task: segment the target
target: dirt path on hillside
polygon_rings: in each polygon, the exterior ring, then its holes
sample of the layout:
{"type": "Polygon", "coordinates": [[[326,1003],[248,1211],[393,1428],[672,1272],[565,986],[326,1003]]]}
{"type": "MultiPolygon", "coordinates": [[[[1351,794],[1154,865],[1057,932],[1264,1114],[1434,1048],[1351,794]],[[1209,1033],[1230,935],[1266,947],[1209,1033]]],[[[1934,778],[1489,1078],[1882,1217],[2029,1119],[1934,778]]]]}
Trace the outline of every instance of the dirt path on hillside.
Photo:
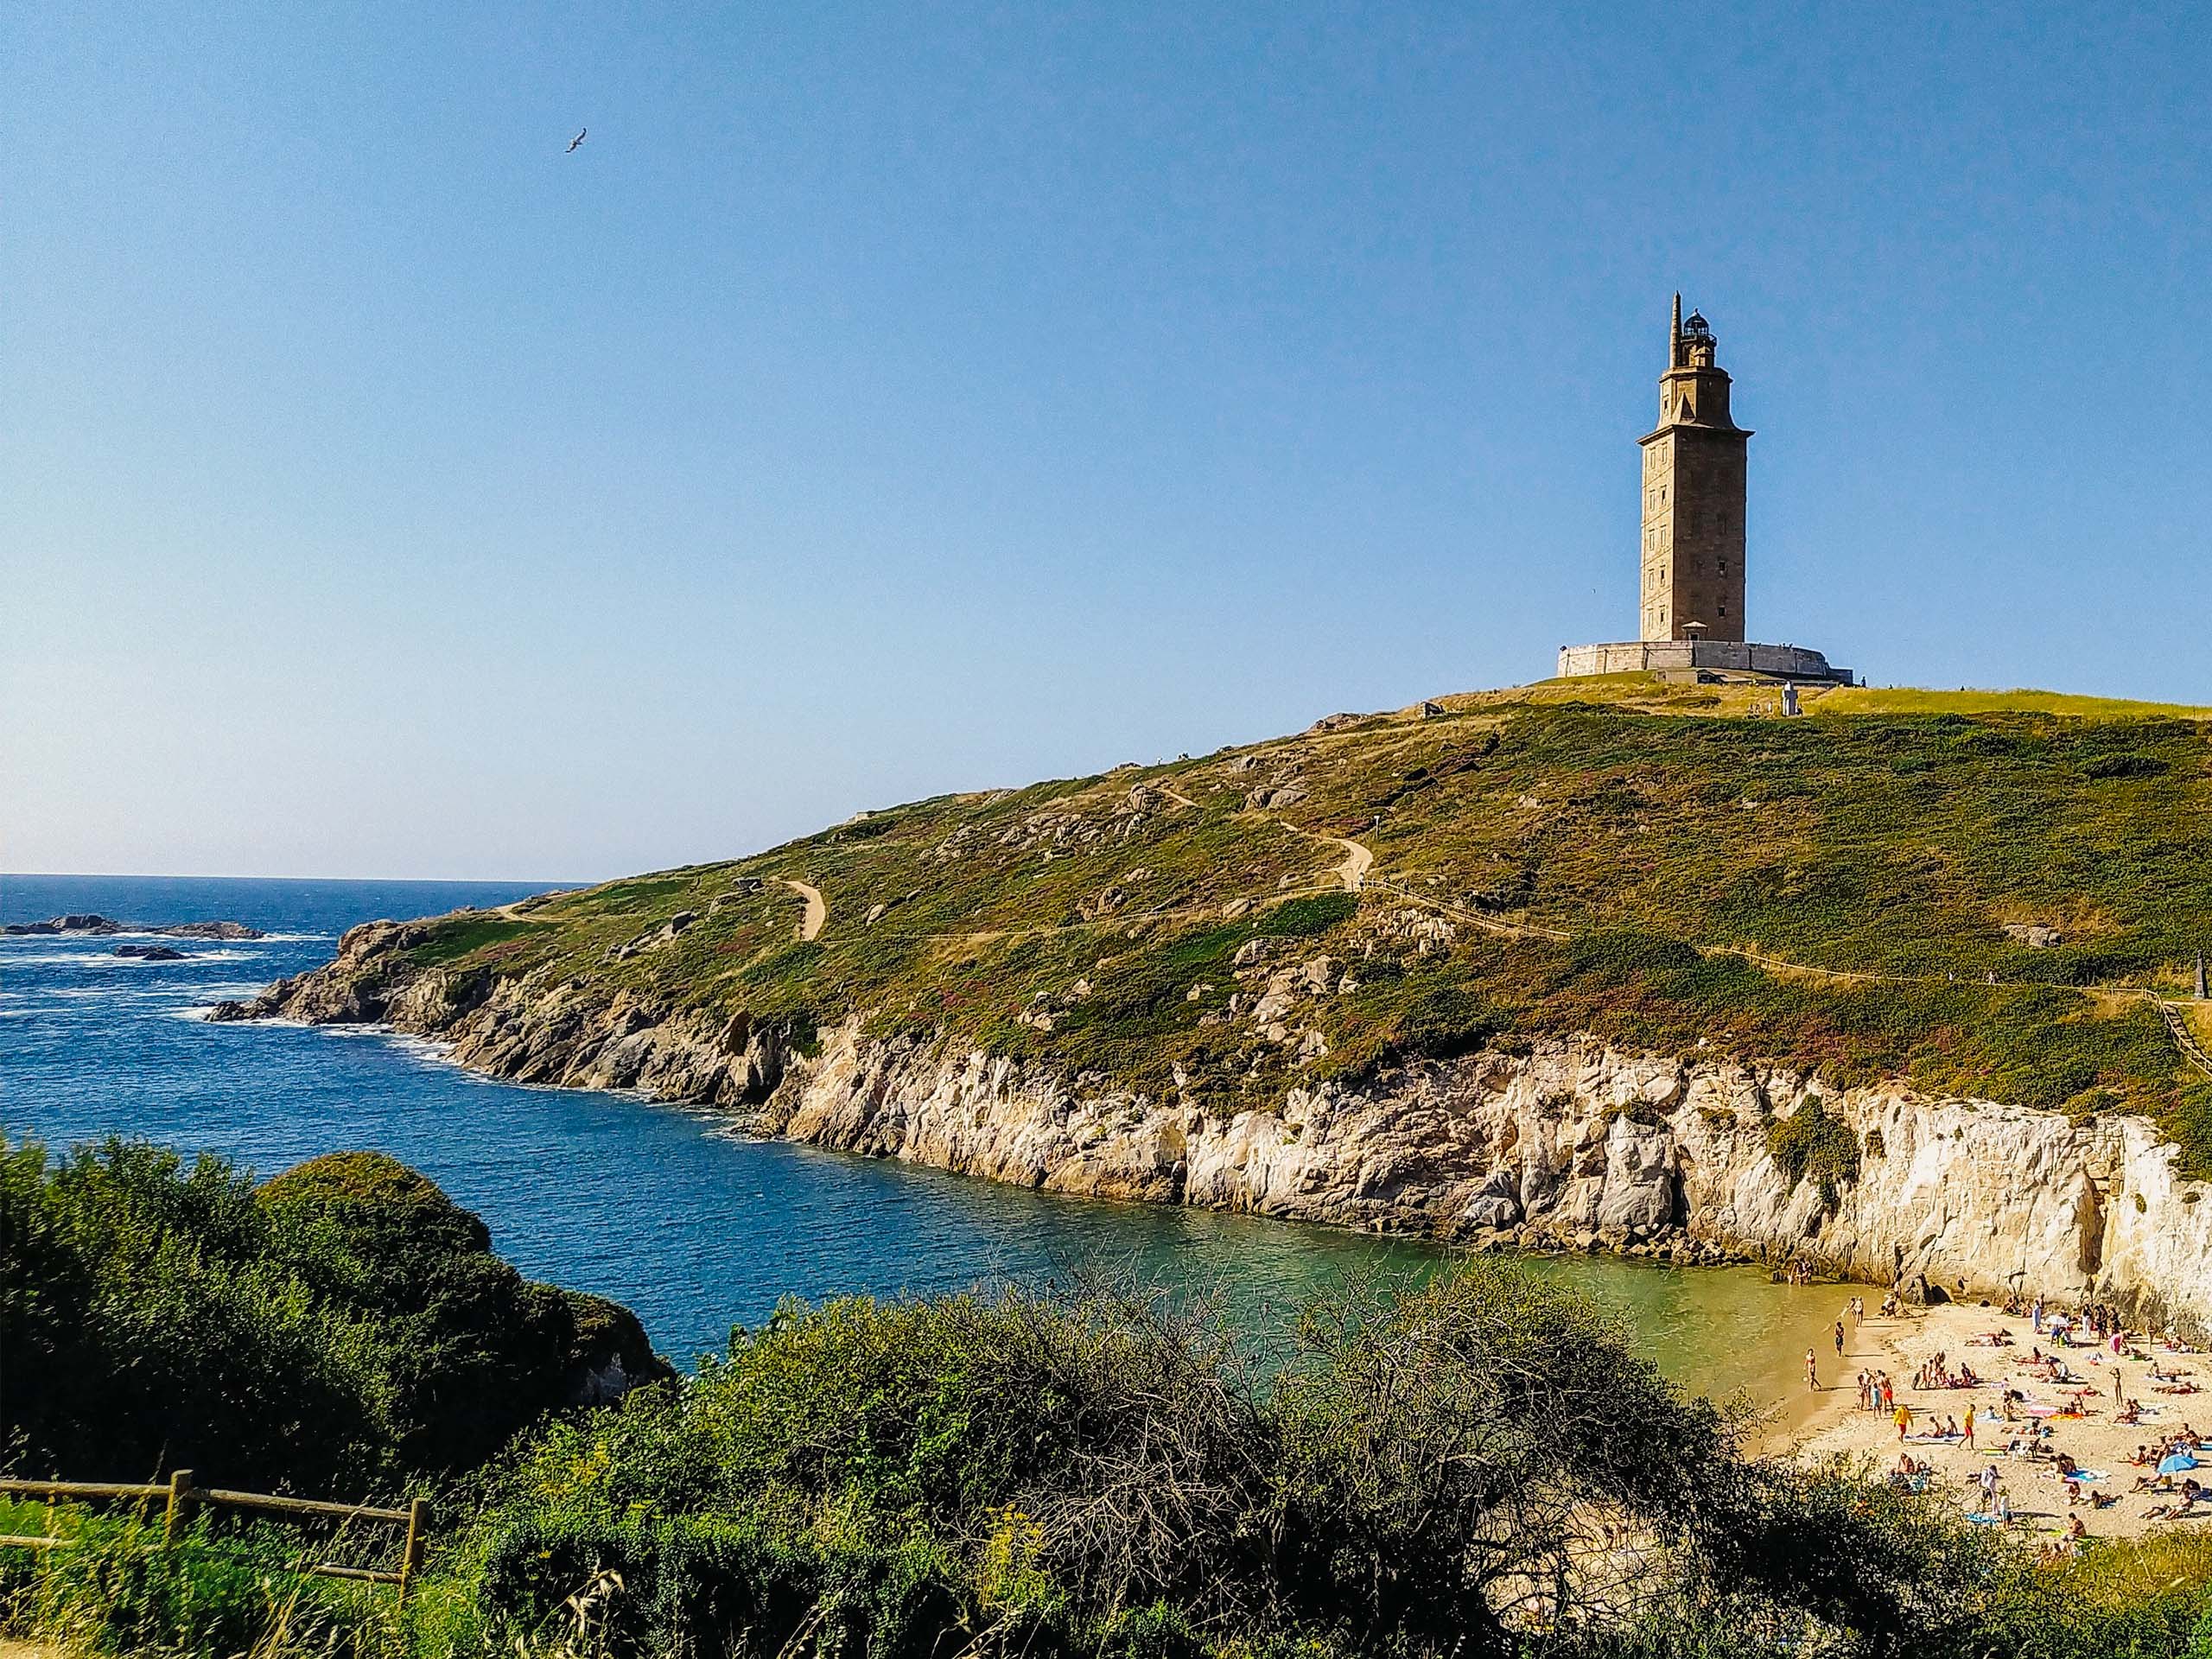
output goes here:
{"type": "Polygon", "coordinates": [[[1514,924],[1431,895],[1424,894],[1380,876],[1371,878],[1370,884],[1390,892],[1411,902],[1492,934],[1510,938],[1538,938],[1559,943],[1571,937],[1567,931],[1533,924],[1514,924]]]}
{"type": "Polygon", "coordinates": [[[826,925],[828,915],[828,905],[822,893],[815,886],[787,877],[781,880],[782,884],[800,895],[804,901],[804,909],[798,936],[801,942],[811,942],[817,939],[826,925]]]}
{"type": "Polygon", "coordinates": [[[1373,852],[1363,844],[1349,838],[1315,835],[1313,838],[1331,843],[1343,850],[1346,856],[1335,871],[1346,892],[1356,893],[1361,890],[1375,861],[1373,852]]]}
{"type": "MultiPolygon", "coordinates": [[[[1373,852],[1358,842],[1305,829],[1270,811],[1262,815],[1294,835],[1338,848],[1345,856],[1332,872],[1346,892],[1360,892],[1375,862],[1373,852]]],[[[1147,785],[1169,799],[1191,810],[1203,810],[1199,803],[1157,781],[1147,785]]]]}
{"type": "Polygon", "coordinates": [[[1357,841],[1304,828],[1271,811],[1262,815],[1298,837],[1338,848],[1344,857],[1332,871],[1345,892],[1356,893],[1362,890],[1375,863],[1373,851],[1357,841]]]}

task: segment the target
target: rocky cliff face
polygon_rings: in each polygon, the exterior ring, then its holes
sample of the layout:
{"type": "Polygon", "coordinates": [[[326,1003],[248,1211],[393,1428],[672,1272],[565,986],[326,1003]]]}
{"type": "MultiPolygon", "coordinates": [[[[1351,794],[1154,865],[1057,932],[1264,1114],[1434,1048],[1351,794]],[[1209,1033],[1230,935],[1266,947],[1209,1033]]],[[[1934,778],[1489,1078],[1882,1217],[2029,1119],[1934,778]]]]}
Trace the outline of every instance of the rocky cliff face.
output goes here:
{"type": "Polygon", "coordinates": [[[1128,1093],[1102,1079],[1069,1080],[947,1042],[874,1042],[855,1023],[825,1034],[813,1056],[792,1054],[779,1033],[569,982],[462,982],[406,965],[407,925],[375,923],[346,934],[335,963],[214,1016],[379,1022],[448,1041],[459,1063],[513,1080],[645,1091],[728,1108],[760,1133],[1065,1192],[1205,1205],[1317,1222],[1513,1244],[1618,1249],[1694,1261],[1734,1254],[1810,1255],[1850,1275],[1933,1295],[2110,1296],[2152,1318],[2212,1325],[2212,1211],[2204,1185],[2175,1176],[2172,1150],[2145,1120],[2120,1116],[2076,1125],[2059,1116],[1975,1100],[1927,1098],[1897,1084],[1839,1091],[1782,1070],[1623,1053],[1593,1042],[1542,1042],[1401,1069],[1365,1087],[1293,1089],[1274,1109],[1220,1117],[1194,1105],[1128,1093]],[[1811,1111],[1858,1166],[1825,1177],[1777,1154],[1776,1128],[1811,1111]]]}

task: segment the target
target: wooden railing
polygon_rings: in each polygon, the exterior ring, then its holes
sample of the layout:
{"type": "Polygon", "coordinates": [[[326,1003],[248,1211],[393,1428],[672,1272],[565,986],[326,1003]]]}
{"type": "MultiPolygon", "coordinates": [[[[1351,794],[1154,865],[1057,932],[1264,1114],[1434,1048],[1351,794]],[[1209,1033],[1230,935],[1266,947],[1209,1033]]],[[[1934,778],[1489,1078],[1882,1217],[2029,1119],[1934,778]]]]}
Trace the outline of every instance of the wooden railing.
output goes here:
{"type": "MultiPolygon", "coordinates": [[[[178,1470],[164,1485],[0,1478],[0,1495],[60,1500],[161,1500],[164,1506],[164,1542],[174,1542],[195,1508],[205,1506],[260,1511],[295,1522],[325,1519],[404,1527],[404,1541],[397,1569],[365,1568],[321,1562],[298,1570],[320,1576],[395,1586],[403,1602],[423,1560],[431,1510],[426,1499],[415,1498],[404,1510],[195,1486],[192,1471],[178,1470]]],[[[0,1547],[51,1548],[68,1547],[73,1540],[51,1533],[0,1535],[0,1547]]]]}
{"type": "Polygon", "coordinates": [[[2176,1004],[2160,997],[2158,1001],[2158,1009],[2176,1042],[2191,1065],[2209,1077],[2212,1077],[2212,1055],[2209,1055],[2192,1031],[2187,1014],[2176,1004]]]}

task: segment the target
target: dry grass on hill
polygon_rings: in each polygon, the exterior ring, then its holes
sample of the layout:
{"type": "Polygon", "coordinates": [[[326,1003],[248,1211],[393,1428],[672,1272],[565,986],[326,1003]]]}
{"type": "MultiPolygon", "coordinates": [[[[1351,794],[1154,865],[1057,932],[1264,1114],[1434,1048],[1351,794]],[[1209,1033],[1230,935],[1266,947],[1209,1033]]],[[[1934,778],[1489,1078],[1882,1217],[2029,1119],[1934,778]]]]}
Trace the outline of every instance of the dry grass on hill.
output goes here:
{"type": "Polygon", "coordinates": [[[1302,734],[1190,760],[893,807],[748,859],[624,880],[512,914],[451,918],[418,954],[461,974],[558,973],[671,1007],[739,1008],[807,1033],[856,1014],[883,1032],[952,1032],[1001,1053],[1231,1108],[1268,1105],[1297,1081],[1363,1079],[1403,1062],[1540,1034],[1583,1032],[1655,1050],[1708,1049],[1860,1081],[1881,1076],[2083,1114],[2123,1108],[2160,1114],[2202,1166],[2212,1167],[2212,1083],[2189,1068],[2147,994],[2181,995],[2194,950],[2212,946],[2212,715],[2050,695],[1835,690],[1807,699],[1811,719],[1772,719],[1773,690],[1622,676],[1443,698],[1440,709],[1332,718],[1302,734]],[[799,940],[800,904],[785,881],[818,886],[830,908],[819,938],[799,940]],[[1346,842],[1372,851],[1375,868],[1357,894],[1343,891],[1346,842]]]}

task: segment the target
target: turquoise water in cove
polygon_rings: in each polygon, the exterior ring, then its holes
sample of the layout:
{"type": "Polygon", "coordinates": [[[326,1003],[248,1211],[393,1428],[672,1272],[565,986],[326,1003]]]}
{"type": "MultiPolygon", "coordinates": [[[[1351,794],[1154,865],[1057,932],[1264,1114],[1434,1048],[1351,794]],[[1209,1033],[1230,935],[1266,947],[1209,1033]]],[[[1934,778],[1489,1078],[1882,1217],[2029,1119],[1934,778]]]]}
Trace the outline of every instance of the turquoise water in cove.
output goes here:
{"type": "MultiPolygon", "coordinates": [[[[92,912],[130,923],[242,920],[270,937],[240,944],[167,940],[188,959],[160,964],[116,957],[117,938],[14,937],[0,940],[0,1128],[56,1147],[123,1135],[223,1154],[267,1174],[325,1151],[373,1147],[422,1169],[490,1225],[497,1249],[530,1275],[610,1296],[636,1309],[658,1347],[683,1363],[725,1347],[732,1325],[760,1323],[785,1295],[926,1293],[1007,1281],[1046,1281],[1095,1265],[1222,1296],[1243,1319],[1270,1319],[1313,1290],[1360,1274],[1430,1274],[1449,1259],[1437,1249],[1315,1228],[1186,1210],[1058,1198],[899,1164],[745,1138],[708,1113],[615,1094],[524,1087],[473,1077],[417,1040],[341,1027],[211,1026],[198,1017],[207,1006],[329,960],[340,933],[357,922],[501,904],[552,885],[0,876],[0,922],[92,912]]],[[[1802,1383],[1802,1357],[1841,1304],[1842,1292],[1777,1287],[1751,1269],[1674,1270],[1599,1257],[1537,1263],[1619,1308],[1647,1351],[1675,1378],[1699,1390],[1777,1400],[1802,1383]]]]}

